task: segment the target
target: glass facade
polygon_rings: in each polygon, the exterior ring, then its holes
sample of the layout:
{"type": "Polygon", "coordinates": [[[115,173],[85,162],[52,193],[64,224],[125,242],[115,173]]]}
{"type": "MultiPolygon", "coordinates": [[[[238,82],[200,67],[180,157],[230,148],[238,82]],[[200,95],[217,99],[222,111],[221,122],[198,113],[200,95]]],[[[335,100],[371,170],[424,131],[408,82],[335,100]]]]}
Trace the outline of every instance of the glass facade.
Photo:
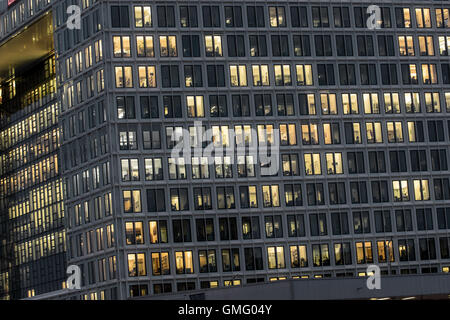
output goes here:
{"type": "Polygon", "coordinates": [[[157,2],[84,0],[77,3],[82,9],[81,30],[68,30],[66,8],[74,2],[56,1],[51,5],[54,20],[60,135],[59,168],[66,190],[64,194],[68,263],[81,266],[83,291],[72,296],[83,299],[109,299],[296,278],[347,277],[364,276],[368,264],[379,264],[382,274],[396,275],[445,272],[449,268],[450,214],[449,158],[450,132],[450,67],[448,56],[449,7],[439,3],[380,4],[380,29],[367,29],[367,3],[304,3],[280,1],[257,1],[157,2]],[[250,151],[277,147],[267,160],[250,151]],[[175,155],[181,142],[193,153],[181,158],[175,155]],[[221,153],[222,147],[235,152],[221,153]]]}
{"type": "MultiPolygon", "coordinates": [[[[29,62],[16,65],[11,64],[7,74],[3,69],[0,84],[0,118],[1,123],[0,136],[0,235],[0,299],[18,299],[62,289],[65,281],[66,252],[64,223],[63,182],[61,178],[58,152],[60,145],[60,130],[58,126],[59,106],[57,95],[55,55],[54,50],[50,50],[39,58],[29,62]]],[[[2,53],[15,47],[14,41],[27,41],[30,33],[34,35],[35,26],[46,26],[52,40],[51,15],[42,18],[30,27],[30,31],[22,30],[15,40],[9,40],[0,46],[2,53]]]]}

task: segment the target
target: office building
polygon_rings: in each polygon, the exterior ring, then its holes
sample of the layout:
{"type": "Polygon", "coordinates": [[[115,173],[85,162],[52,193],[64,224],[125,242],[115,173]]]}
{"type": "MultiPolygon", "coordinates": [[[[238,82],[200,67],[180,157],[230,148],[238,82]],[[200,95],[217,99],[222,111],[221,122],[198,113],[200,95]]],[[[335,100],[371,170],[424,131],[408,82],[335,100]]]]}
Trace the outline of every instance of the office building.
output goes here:
{"type": "MultiPolygon", "coordinates": [[[[449,166],[450,117],[449,8],[439,2],[379,3],[379,28],[367,27],[369,2],[228,1],[85,1],[54,1],[49,5],[53,23],[61,136],[58,165],[65,187],[64,197],[67,240],[67,265],[79,265],[82,271],[82,289],[65,295],[74,299],[116,299],[296,278],[352,277],[365,276],[368,265],[377,264],[385,276],[449,272],[450,207],[449,166]],[[68,29],[67,8],[75,3],[81,7],[81,29],[68,29]],[[181,142],[185,148],[183,158],[176,157],[181,142]],[[268,148],[270,156],[261,158],[261,150],[268,148]]],[[[4,16],[14,16],[22,1],[9,7],[4,16]]]]}

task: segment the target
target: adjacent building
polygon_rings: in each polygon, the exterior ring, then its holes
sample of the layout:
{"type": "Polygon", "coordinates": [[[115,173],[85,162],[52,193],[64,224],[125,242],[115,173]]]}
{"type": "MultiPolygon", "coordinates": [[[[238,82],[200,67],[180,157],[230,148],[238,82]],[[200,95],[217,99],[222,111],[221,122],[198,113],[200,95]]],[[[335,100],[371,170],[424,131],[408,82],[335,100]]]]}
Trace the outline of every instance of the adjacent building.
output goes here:
{"type": "MultiPolygon", "coordinates": [[[[449,162],[450,120],[449,7],[437,2],[379,3],[379,22],[374,30],[367,9],[373,2],[224,1],[25,1],[12,3],[0,18],[0,38],[6,47],[11,40],[13,20],[27,21],[31,6],[45,2],[43,13],[53,20],[55,99],[60,135],[57,165],[50,171],[63,189],[65,228],[67,235],[67,265],[79,265],[82,271],[82,290],[65,292],[64,299],[116,299],[296,278],[353,277],[364,276],[368,265],[377,264],[385,276],[449,272],[450,211],[449,162]],[[77,14],[70,5],[78,5],[81,10],[80,30],[67,28],[77,14]]],[[[11,175],[18,175],[19,167],[2,171],[2,198],[18,198],[20,193],[7,187],[11,175]]],[[[8,102],[10,78],[2,80],[2,105],[8,102]]],[[[16,246],[22,243],[3,231],[4,243],[16,246]]],[[[9,215],[2,225],[9,231],[15,222],[9,215]]],[[[19,235],[26,232],[25,222],[17,219],[19,235]]],[[[2,156],[21,143],[15,141],[11,147],[2,147],[2,156]]],[[[10,118],[2,132],[20,121],[10,118]]]]}
{"type": "MultiPolygon", "coordinates": [[[[15,14],[12,19],[9,10],[1,15],[0,40],[0,209],[0,299],[20,299],[64,288],[65,280],[66,251],[64,222],[63,182],[61,178],[59,161],[60,131],[58,126],[59,106],[57,87],[52,16],[48,6],[46,12],[44,0],[40,5],[26,11],[23,2],[11,8],[15,14]]],[[[4,1],[1,9],[7,6],[4,1]]]]}

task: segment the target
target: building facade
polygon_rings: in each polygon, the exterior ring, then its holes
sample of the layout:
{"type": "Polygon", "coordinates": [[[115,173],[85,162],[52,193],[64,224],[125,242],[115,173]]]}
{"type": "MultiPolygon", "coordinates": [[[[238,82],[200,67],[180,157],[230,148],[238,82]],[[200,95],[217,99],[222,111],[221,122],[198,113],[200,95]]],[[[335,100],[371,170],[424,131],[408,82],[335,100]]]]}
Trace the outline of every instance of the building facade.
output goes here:
{"type": "MultiPolygon", "coordinates": [[[[64,197],[67,239],[67,264],[81,266],[83,288],[72,295],[76,299],[114,299],[294,278],[343,277],[363,276],[369,264],[379,265],[383,274],[395,275],[449,272],[450,207],[449,167],[450,121],[449,7],[446,2],[412,1],[403,3],[252,1],[54,1],[49,4],[53,19],[61,140],[59,168],[65,187],[64,197]],[[80,29],[69,29],[67,22],[73,20],[73,4],[81,7],[80,29]],[[368,6],[379,5],[379,23],[374,24],[368,6]]],[[[12,15],[19,1],[4,14],[12,15]]]]}
{"type": "Polygon", "coordinates": [[[64,222],[63,183],[60,175],[58,150],[60,146],[58,121],[59,111],[59,101],[57,91],[55,52],[53,45],[53,27],[52,17],[49,13],[49,3],[41,1],[30,8],[23,2],[11,7],[15,15],[11,18],[6,2],[1,2],[0,53],[0,198],[0,299],[20,299],[64,288],[66,258],[64,222]]]}

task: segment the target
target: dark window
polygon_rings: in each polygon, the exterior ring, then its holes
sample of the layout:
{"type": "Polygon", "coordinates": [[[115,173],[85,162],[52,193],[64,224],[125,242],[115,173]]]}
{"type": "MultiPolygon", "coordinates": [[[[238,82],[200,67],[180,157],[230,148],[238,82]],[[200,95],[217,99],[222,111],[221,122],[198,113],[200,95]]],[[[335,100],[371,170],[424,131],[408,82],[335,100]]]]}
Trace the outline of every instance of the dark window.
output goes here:
{"type": "Polygon", "coordinates": [[[204,6],[202,7],[203,17],[203,26],[206,27],[220,27],[220,15],[219,6],[204,6]]]}
{"type": "Polygon", "coordinates": [[[261,27],[265,27],[265,23],[264,8],[263,6],[247,6],[247,17],[248,27],[252,28],[261,27]]]}
{"type": "Polygon", "coordinates": [[[183,56],[186,57],[200,57],[200,47],[199,36],[197,35],[184,35],[182,36],[183,56]]]}
{"type": "Polygon", "coordinates": [[[288,231],[288,236],[291,237],[305,237],[306,235],[305,226],[304,215],[302,214],[298,214],[296,215],[288,215],[287,217],[288,231]]]}
{"type": "Polygon", "coordinates": [[[360,75],[361,85],[376,85],[377,83],[376,65],[374,64],[360,64],[360,75]]]}
{"type": "Polygon", "coordinates": [[[225,85],[224,65],[207,65],[207,69],[208,87],[224,87],[225,85]]]}
{"type": "Polygon", "coordinates": [[[180,87],[179,73],[179,69],[177,65],[162,65],[161,67],[162,83],[162,88],[180,87]]]}
{"type": "Polygon", "coordinates": [[[374,210],[375,222],[375,228],[377,233],[393,232],[392,231],[391,215],[389,210],[385,210],[381,211],[382,210],[376,210],[375,212],[374,210]]]}
{"type": "Polygon", "coordinates": [[[191,228],[190,219],[174,219],[173,221],[172,219],[173,235],[173,240],[175,243],[184,242],[190,242],[192,241],[191,232],[191,228]]]}
{"type": "Polygon", "coordinates": [[[111,14],[112,28],[128,28],[130,27],[129,16],[129,7],[127,6],[111,6],[111,14]]]}
{"type": "Polygon", "coordinates": [[[398,209],[400,210],[395,210],[396,224],[396,226],[397,232],[412,231],[413,229],[412,225],[412,221],[411,210],[407,209],[403,210],[398,209]]]}
{"type": "Polygon", "coordinates": [[[301,27],[308,27],[307,7],[303,6],[293,6],[290,8],[291,14],[291,23],[292,27],[296,28],[301,27]]]}
{"type": "Polygon", "coordinates": [[[313,26],[314,28],[323,27],[329,27],[328,7],[314,7],[316,6],[312,7],[312,14],[313,26]]]}
{"type": "Polygon", "coordinates": [[[334,26],[338,28],[348,28],[351,26],[350,23],[350,17],[349,8],[347,7],[333,7],[334,26]]]}
{"type": "Polygon", "coordinates": [[[399,172],[407,172],[406,157],[405,151],[390,151],[389,154],[391,171],[396,173],[399,172]]]}
{"type": "Polygon", "coordinates": [[[354,233],[357,234],[363,234],[370,233],[370,223],[369,212],[367,211],[356,211],[358,212],[353,212],[353,219],[354,233]]]}
{"type": "Polygon", "coordinates": [[[310,41],[309,35],[295,35],[293,36],[294,54],[296,56],[311,56],[310,41]]]}
{"type": "Polygon", "coordinates": [[[337,55],[340,56],[353,56],[353,47],[352,36],[350,35],[336,35],[336,41],[337,55]]]}
{"type": "Polygon", "coordinates": [[[373,39],[371,35],[357,35],[357,40],[358,56],[374,56],[374,50],[373,39]]]}
{"type": "Polygon", "coordinates": [[[220,239],[221,241],[230,240],[236,240],[238,239],[237,234],[237,225],[236,218],[232,217],[228,218],[219,218],[219,223],[220,239]]]}
{"type": "Polygon", "coordinates": [[[264,35],[249,35],[250,51],[250,56],[254,57],[255,56],[267,56],[267,49],[266,36],[264,35]]]}
{"type": "Polygon", "coordinates": [[[331,213],[331,215],[332,231],[333,235],[340,235],[349,234],[348,222],[348,218],[347,213],[343,212],[338,212],[340,213],[331,213]]]}
{"type": "Polygon", "coordinates": [[[387,181],[373,181],[371,182],[372,194],[372,199],[374,203],[387,202],[389,202],[388,186],[387,181]]]}
{"type": "Polygon", "coordinates": [[[309,215],[310,225],[310,230],[311,236],[324,236],[328,234],[327,229],[327,223],[326,214],[324,213],[321,213],[317,214],[311,214],[309,215]]]}
{"type": "Polygon", "coordinates": [[[148,212],[162,212],[166,210],[165,205],[165,194],[164,189],[147,189],[147,204],[148,212]]]}
{"type": "Polygon", "coordinates": [[[319,85],[322,86],[326,86],[335,85],[334,68],[333,64],[317,64],[318,76],[319,85]]]}
{"type": "Polygon", "coordinates": [[[327,35],[316,35],[314,38],[315,43],[316,55],[317,56],[332,56],[331,36],[327,35]]]}
{"type": "Polygon", "coordinates": [[[214,241],[215,239],[214,226],[214,221],[211,217],[206,219],[196,219],[196,225],[197,241],[214,241]]]}
{"type": "Polygon", "coordinates": [[[431,208],[424,208],[426,209],[421,208],[417,208],[416,211],[416,215],[417,227],[419,231],[429,230],[433,230],[433,221],[432,212],[431,208]]]}
{"type": "Polygon", "coordinates": [[[242,21],[242,11],[241,6],[226,6],[224,7],[225,13],[225,23],[226,27],[241,27],[243,26],[242,21]]]}
{"type": "Polygon", "coordinates": [[[175,27],[175,11],[174,6],[157,6],[158,26],[159,27],[175,27]]]}
{"type": "Polygon", "coordinates": [[[229,35],[228,37],[227,35],[228,55],[230,57],[245,57],[245,47],[244,36],[240,35],[229,35]]]}
{"type": "Polygon", "coordinates": [[[152,118],[159,118],[158,96],[141,96],[140,99],[141,114],[141,118],[145,119],[152,118]]]}
{"type": "Polygon", "coordinates": [[[180,23],[181,27],[198,27],[197,7],[195,6],[180,6],[180,23]]]}

